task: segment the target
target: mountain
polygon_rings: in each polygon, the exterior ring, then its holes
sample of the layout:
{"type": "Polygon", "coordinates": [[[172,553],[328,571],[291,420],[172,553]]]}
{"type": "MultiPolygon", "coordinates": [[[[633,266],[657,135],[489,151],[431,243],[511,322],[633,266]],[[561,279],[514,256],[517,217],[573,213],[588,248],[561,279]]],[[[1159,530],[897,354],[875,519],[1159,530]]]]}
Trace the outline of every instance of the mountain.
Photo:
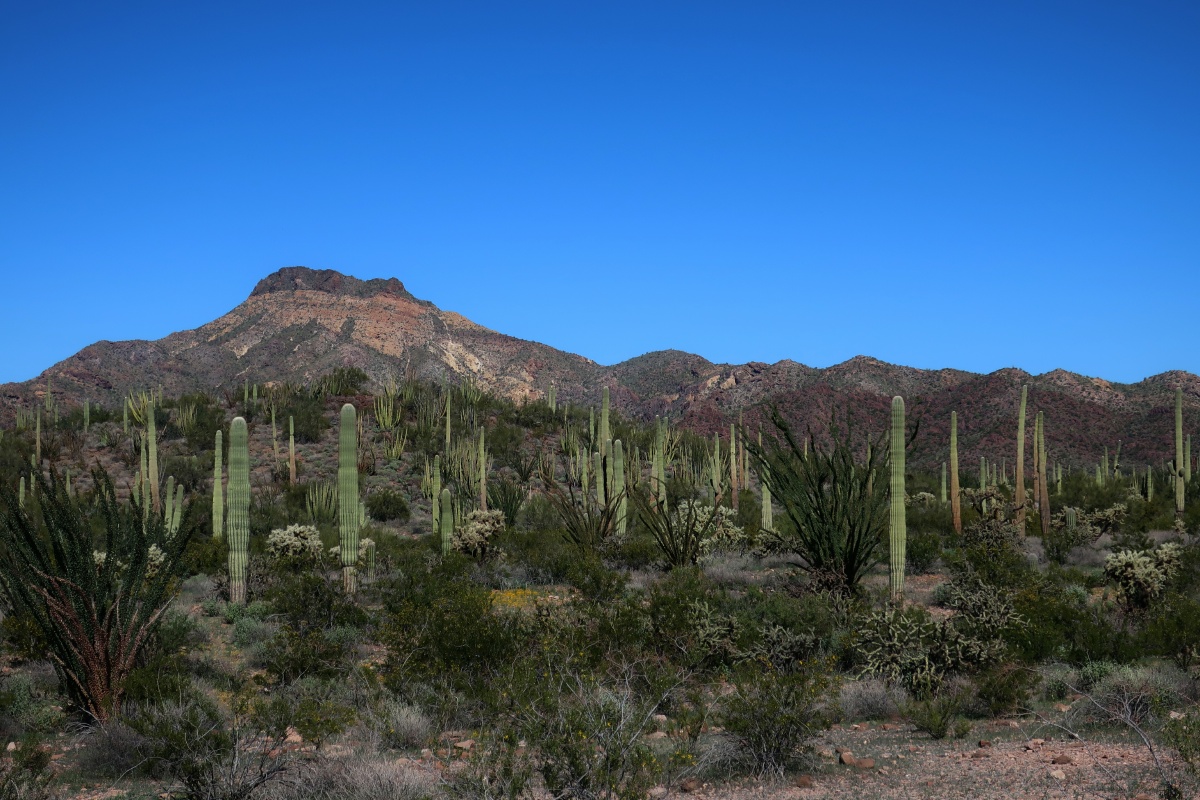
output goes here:
{"type": "Polygon", "coordinates": [[[911,460],[930,467],[946,457],[950,411],[958,411],[962,469],[967,472],[982,454],[993,460],[1015,457],[1015,434],[1020,385],[1029,384],[1030,411],[1045,410],[1050,457],[1081,467],[1096,463],[1105,449],[1121,443],[1123,464],[1159,463],[1173,455],[1173,407],[1175,386],[1184,387],[1186,429],[1200,429],[1200,378],[1187,372],[1168,372],[1128,385],[1056,370],[1036,377],[1011,367],[984,375],[953,369],[925,370],[888,364],[862,355],[822,370],[788,360],[775,363],[715,364],[697,355],[671,350],[657,351],[608,367],[583,357],[493,331],[411,295],[398,279],[361,280],[332,271],[289,266],[263,278],[244,302],[209,324],[154,341],[96,342],[27,382],[0,386],[0,421],[11,426],[14,407],[35,403],[49,385],[56,396],[80,403],[83,398],[113,404],[130,391],[161,385],[168,395],[189,391],[240,391],[241,384],[311,380],[339,366],[360,366],[376,383],[409,375],[432,381],[474,379],[484,389],[518,400],[541,398],[553,383],[561,403],[598,405],[601,386],[610,386],[614,406],[624,414],[646,418],[662,413],[703,434],[725,429],[740,413],[756,424],[773,404],[795,422],[821,429],[835,411],[850,408],[878,433],[887,425],[890,397],[905,396],[910,418],[921,422],[911,460]]]}

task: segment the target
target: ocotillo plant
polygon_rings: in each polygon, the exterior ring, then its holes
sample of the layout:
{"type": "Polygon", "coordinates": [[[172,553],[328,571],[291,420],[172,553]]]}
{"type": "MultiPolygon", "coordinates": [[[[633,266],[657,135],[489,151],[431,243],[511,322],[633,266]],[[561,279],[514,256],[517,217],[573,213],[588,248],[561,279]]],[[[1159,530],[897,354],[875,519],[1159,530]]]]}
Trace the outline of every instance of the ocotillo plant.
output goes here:
{"type": "Polygon", "coordinates": [[[451,552],[453,528],[453,514],[451,506],[451,496],[448,488],[442,490],[439,503],[440,509],[439,528],[441,540],[441,549],[444,557],[451,552]]]}
{"type": "Polygon", "coordinates": [[[250,481],[249,475],[248,432],[245,418],[238,416],[231,422],[229,464],[229,493],[227,531],[229,546],[228,562],[230,603],[243,604],[246,600],[246,578],[248,561],[249,531],[250,481]]]}
{"type": "Polygon", "coordinates": [[[1175,401],[1175,461],[1173,467],[1175,489],[1176,511],[1177,517],[1182,517],[1184,512],[1185,498],[1185,474],[1183,465],[1184,455],[1182,408],[1182,388],[1177,386],[1175,401]]]}
{"type": "Polygon", "coordinates": [[[962,535],[962,521],[958,461],[957,432],[957,412],[951,412],[950,453],[950,496],[954,529],[956,533],[962,535]]]}
{"type": "Polygon", "coordinates": [[[218,429],[215,435],[214,470],[212,512],[212,534],[215,539],[219,540],[223,538],[224,532],[224,501],[223,478],[223,432],[218,429]]]}
{"type": "Polygon", "coordinates": [[[1019,410],[1017,440],[1017,452],[1014,499],[1016,510],[1016,524],[1023,536],[1026,532],[1025,521],[1025,491],[1024,472],[1025,428],[1027,397],[1028,389],[1027,385],[1022,385],[1019,410]]]}
{"type": "Polygon", "coordinates": [[[356,409],[351,403],[345,403],[340,412],[338,482],[339,518],[339,539],[344,588],[347,595],[357,591],[357,577],[356,572],[359,544],[357,445],[356,409]]]}
{"type": "Polygon", "coordinates": [[[890,587],[893,600],[897,600],[902,597],[904,588],[906,539],[905,482],[905,408],[903,399],[897,395],[892,402],[892,423],[890,452],[891,468],[890,495],[890,587]]]}

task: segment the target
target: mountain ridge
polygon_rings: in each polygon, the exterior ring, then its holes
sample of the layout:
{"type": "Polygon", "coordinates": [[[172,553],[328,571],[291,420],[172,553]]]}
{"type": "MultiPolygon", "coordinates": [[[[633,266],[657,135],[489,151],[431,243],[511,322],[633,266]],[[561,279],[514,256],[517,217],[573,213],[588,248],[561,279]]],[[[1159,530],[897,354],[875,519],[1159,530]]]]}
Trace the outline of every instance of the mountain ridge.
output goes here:
{"type": "Polygon", "coordinates": [[[930,370],[891,364],[863,354],[822,369],[791,360],[723,365],[681,350],[655,350],[610,366],[547,345],[499,333],[412,295],[398,278],[362,280],[333,270],[287,266],[261,279],[246,299],[216,320],[155,340],[97,341],[25,382],[0,385],[0,418],[10,425],[14,407],[32,403],[50,387],[66,400],[116,402],[129,391],[159,385],[170,395],[188,391],[234,391],[245,379],[256,383],[309,381],[339,366],[359,366],[377,383],[407,375],[432,381],[473,379],[483,388],[518,401],[541,399],[553,383],[561,402],[598,406],[601,385],[610,387],[616,409],[644,419],[662,413],[706,435],[724,429],[742,413],[760,422],[765,408],[778,405],[795,422],[811,426],[825,425],[836,408],[851,408],[882,420],[892,395],[905,396],[913,416],[922,416],[925,432],[912,457],[919,463],[934,463],[948,438],[948,412],[958,410],[964,465],[1014,439],[1020,384],[1030,386],[1031,408],[1046,410],[1048,443],[1068,463],[1086,464],[1125,435],[1127,459],[1153,463],[1170,456],[1171,425],[1157,431],[1162,415],[1173,413],[1174,386],[1183,386],[1189,430],[1200,424],[1200,376],[1171,370],[1129,385],[1055,369],[1037,376],[1011,366],[984,374],[949,368],[930,370]]]}

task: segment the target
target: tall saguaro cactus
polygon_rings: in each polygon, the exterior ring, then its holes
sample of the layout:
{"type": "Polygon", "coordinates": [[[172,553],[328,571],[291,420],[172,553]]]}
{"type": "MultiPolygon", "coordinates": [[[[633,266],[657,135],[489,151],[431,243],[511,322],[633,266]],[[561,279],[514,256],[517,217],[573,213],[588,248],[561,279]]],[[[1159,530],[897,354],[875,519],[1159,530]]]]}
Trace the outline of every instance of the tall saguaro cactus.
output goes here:
{"type": "Polygon", "coordinates": [[[962,522],[957,439],[957,413],[952,410],[951,415],[950,446],[950,496],[952,511],[953,525],[956,533],[962,535],[962,522]]]}
{"type": "Polygon", "coordinates": [[[903,596],[905,573],[906,529],[905,492],[905,408],[903,398],[897,395],[892,402],[892,420],[890,452],[891,469],[890,496],[890,584],[892,599],[897,600],[903,596]]]}
{"type": "Polygon", "coordinates": [[[1183,465],[1184,457],[1184,450],[1182,404],[1182,388],[1177,386],[1175,401],[1175,461],[1173,465],[1177,517],[1183,517],[1185,502],[1185,473],[1183,465]]]}
{"type": "Polygon", "coordinates": [[[146,434],[148,441],[148,479],[150,487],[150,494],[154,511],[158,512],[161,508],[160,502],[157,442],[155,416],[153,403],[148,403],[146,409],[146,434]]]}
{"type": "Polygon", "coordinates": [[[1044,412],[1039,411],[1037,415],[1038,446],[1038,459],[1040,474],[1038,485],[1040,494],[1039,499],[1039,512],[1041,532],[1044,541],[1049,536],[1051,511],[1049,499],[1048,482],[1047,452],[1045,442],[1045,423],[1044,412]]]}
{"type": "Polygon", "coordinates": [[[487,501],[487,457],[485,441],[485,428],[480,424],[478,443],[479,481],[479,507],[482,512],[488,510],[487,501]]]}
{"type": "Polygon", "coordinates": [[[357,458],[357,425],[355,408],[350,402],[342,406],[340,416],[338,482],[340,550],[342,566],[344,589],[349,595],[357,591],[357,576],[356,572],[359,544],[359,500],[357,458]]]}
{"type": "Polygon", "coordinates": [[[440,512],[440,506],[442,489],[441,476],[441,462],[440,455],[435,454],[433,464],[433,472],[431,478],[431,532],[435,535],[440,534],[440,527],[441,523],[440,512]]]}
{"type": "Polygon", "coordinates": [[[229,473],[229,494],[227,530],[229,546],[228,559],[230,602],[242,605],[246,600],[246,578],[248,561],[249,531],[250,480],[249,475],[248,432],[245,418],[238,416],[232,421],[230,432],[229,473]]]}
{"type": "Polygon", "coordinates": [[[625,494],[626,481],[624,451],[622,442],[618,439],[613,442],[614,474],[614,482],[613,491],[619,494],[620,499],[618,504],[616,522],[617,536],[624,536],[627,525],[627,498],[625,494]]]}
{"type": "Polygon", "coordinates": [[[290,485],[295,485],[296,481],[296,466],[295,443],[294,417],[289,414],[289,481],[290,485]]]}
{"type": "Polygon", "coordinates": [[[450,553],[452,545],[453,523],[453,512],[451,506],[451,495],[448,488],[441,491],[439,506],[439,518],[438,522],[441,541],[442,556],[446,556],[450,553]]]}
{"type": "Polygon", "coordinates": [[[602,396],[600,426],[597,437],[599,442],[604,442],[611,439],[610,412],[610,393],[608,385],[602,388],[602,396]]]}
{"type": "Polygon", "coordinates": [[[1026,532],[1024,467],[1025,463],[1025,429],[1028,386],[1022,384],[1018,421],[1017,444],[1017,452],[1014,500],[1016,508],[1016,524],[1023,536],[1026,532]]]}
{"type": "Polygon", "coordinates": [[[212,537],[219,540],[224,536],[224,501],[223,478],[223,434],[221,430],[217,430],[215,436],[214,471],[212,513],[212,537]]]}

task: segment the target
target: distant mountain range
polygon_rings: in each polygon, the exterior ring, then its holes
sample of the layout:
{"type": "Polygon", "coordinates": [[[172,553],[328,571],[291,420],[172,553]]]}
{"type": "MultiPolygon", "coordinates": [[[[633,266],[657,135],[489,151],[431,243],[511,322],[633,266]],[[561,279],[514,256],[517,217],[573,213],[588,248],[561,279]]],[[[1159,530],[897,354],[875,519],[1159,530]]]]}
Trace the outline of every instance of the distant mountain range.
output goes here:
{"type": "Polygon", "coordinates": [[[612,366],[599,365],[587,358],[495,332],[411,295],[398,279],[361,280],[333,271],[288,266],[262,279],[245,301],[213,322],[154,341],[96,342],[29,381],[0,385],[0,419],[11,427],[14,407],[33,404],[49,384],[56,395],[81,403],[83,398],[114,404],[129,391],[162,385],[165,392],[240,390],[243,382],[308,381],[341,366],[356,365],[378,382],[410,375],[434,381],[472,379],[485,389],[517,400],[542,398],[553,383],[561,403],[598,406],[602,386],[609,385],[615,409],[643,419],[664,413],[682,425],[707,434],[724,429],[741,413],[756,421],[772,403],[801,425],[826,426],[835,409],[851,409],[877,431],[887,426],[890,397],[905,396],[910,418],[922,419],[911,461],[931,467],[946,457],[950,411],[958,411],[961,461],[964,473],[983,456],[1013,463],[1020,385],[1029,384],[1029,411],[1045,410],[1050,457],[1077,467],[1089,467],[1122,442],[1122,464],[1158,464],[1172,457],[1174,387],[1184,387],[1186,430],[1200,432],[1200,377],[1183,371],[1166,372],[1133,384],[1120,384],[1058,370],[1035,376],[1010,367],[986,375],[951,369],[925,370],[893,365],[863,355],[821,370],[788,359],[776,363],[714,364],[697,355],[673,350],[655,351],[612,366]]]}

